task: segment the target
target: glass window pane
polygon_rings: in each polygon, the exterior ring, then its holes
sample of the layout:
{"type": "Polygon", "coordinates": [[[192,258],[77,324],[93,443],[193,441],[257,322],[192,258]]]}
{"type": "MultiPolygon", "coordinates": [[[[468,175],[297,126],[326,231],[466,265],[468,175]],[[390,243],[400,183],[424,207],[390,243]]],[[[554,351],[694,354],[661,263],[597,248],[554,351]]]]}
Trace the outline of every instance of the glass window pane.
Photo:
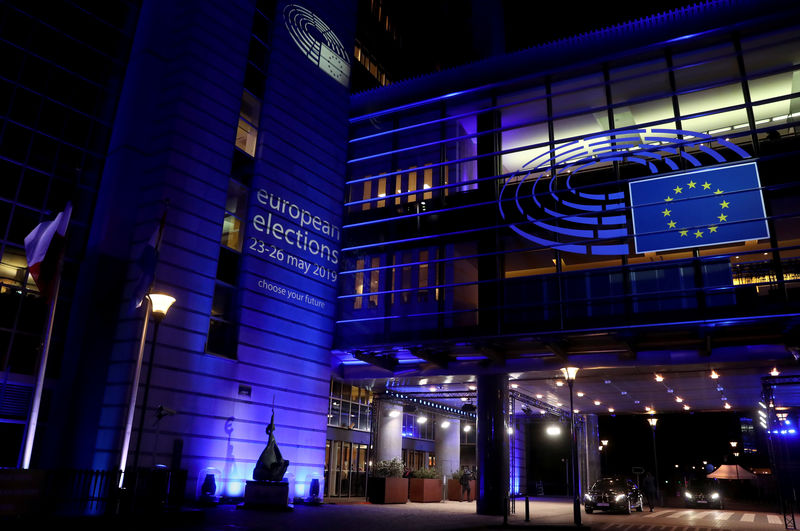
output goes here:
{"type": "Polygon", "coordinates": [[[246,121],[240,118],[239,120],[235,145],[240,149],[251,156],[255,156],[256,143],[257,137],[257,129],[246,121]]]}
{"type": "Polygon", "coordinates": [[[224,219],[221,241],[222,245],[241,252],[242,251],[243,239],[244,235],[242,227],[242,221],[232,215],[227,214],[224,219]]]}
{"type": "Polygon", "coordinates": [[[240,116],[258,128],[261,107],[261,103],[255,96],[244,90],[240,110],[240,116]]]}
{"type": "Polygon", "coordinates": [[[731,106],[740,105],[744,103],[744,99],[740,82],[707,90],[698,91],[685,94],[680,94],[678,98],[680,111],[682,116],[699,113],[731,106]]]}

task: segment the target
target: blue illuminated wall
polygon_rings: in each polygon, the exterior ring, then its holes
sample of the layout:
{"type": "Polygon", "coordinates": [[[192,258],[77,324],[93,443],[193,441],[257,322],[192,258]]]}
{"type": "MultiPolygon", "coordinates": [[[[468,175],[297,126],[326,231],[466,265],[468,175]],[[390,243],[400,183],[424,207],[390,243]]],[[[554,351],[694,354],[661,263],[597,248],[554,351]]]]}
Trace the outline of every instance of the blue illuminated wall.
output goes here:
{"type": "MultiPolygon", "coordinates": [[[[242,271],[239,364],[248,373],[256,367],[264,384],[253,388],[253,404],[248,405],[247,439],[263,440],[263,428],[274,395],[276,415],[276,436],[284,457],[290,460],[289,472],[296,475],[299,496],[311,473],[323,475],[330,378],[330,350],[332,346],[344,187],[349,91],[340,78],[319,67],[313,57],[306,57],[287,31],[285,13],[292,24],[297,21],[298,9],[279,2],[267,88],[261,117],[259,143],[251,192],[242,271]]],[[[301,3],[334,31],[347,50],[352,50],[355,2],[330,4],[322,1],[301,3]]],[[[256,445],[246,450],[257,458],[256,445]]]]}
{"type": "MultiPolygon", "coordinates": [[[[233,165],[243,88],[246,84],[248,51],[255,10],[272,5],[268,2],[206,0],[202,2],[144,2],[121,98],[86,259],[96,265],[82,272],[83,295],[75,304],[79,316],[102,306],[110,324],[94,330],[89,320],[79,319],[66,355],[70,379],[65,381],[65,394],[78,397],[56,405],[49,441],[54,451],[51,465],[114,470],[118,467],[127,401],[141,324],[141,311],[131,312],[131,291],[137,277],[129,265],[136,260],[169,203],[154,287],[178,299],[160,327],[139,465],[170,464],[175,440],[183,441],[182,467],[188,470],[187,494],[194,494],[197,475],[208,466],[219,470],[218,494],[240,495],[267,440],[265,431],[274,404],[277,441],[302,494],[308,476],[323,472],[342,204],[349,95],[346,76],[349,59],[335,53],[352,49],[356,2],[303,2],[305,21],[324,21],[340,40],[304,50],[294,42],[283,19],[287,4],[277,2],[269,45],[269,69],[262,101],[259,131],[243,228],[245,237],[235,298],[238,340],[230,359],[208,353],[206,342],[213,309],[227,194],[233,165]],[[154,428],[154,410],[159,404],[177,411],[154,428]]],[[[129,464],[135,449],[146,368],[140,386],[129,464]]],[[[311,32],[312,40],[324,38],[321,33],[311,32]]],[[[149,354],[152,323],[145,352],[149,354]]]]}

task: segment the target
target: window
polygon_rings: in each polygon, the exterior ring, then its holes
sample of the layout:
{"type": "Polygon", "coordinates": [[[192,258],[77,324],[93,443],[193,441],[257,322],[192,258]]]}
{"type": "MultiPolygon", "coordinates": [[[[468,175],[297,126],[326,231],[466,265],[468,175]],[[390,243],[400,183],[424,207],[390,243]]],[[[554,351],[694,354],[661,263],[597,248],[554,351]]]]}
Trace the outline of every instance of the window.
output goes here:
{"type": "Polygon", "coordinates": [[[241,104],[240,113],[235,145],[249,155],[254,157],[257,143],[258,127],[261,105],[260,101],[248,91],[244,91],[241,104]]]}

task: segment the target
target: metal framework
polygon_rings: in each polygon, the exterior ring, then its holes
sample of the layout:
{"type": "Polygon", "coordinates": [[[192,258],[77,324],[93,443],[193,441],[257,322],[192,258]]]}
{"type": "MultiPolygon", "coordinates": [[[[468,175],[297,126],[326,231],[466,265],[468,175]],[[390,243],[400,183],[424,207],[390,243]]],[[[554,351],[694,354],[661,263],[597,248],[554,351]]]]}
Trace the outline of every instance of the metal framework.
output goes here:
{"type": "Polygon", "coordinates": [[[768,431],[768,445],[771,463],[778,485],[778,500],[783,516],[785,529],[797,530],[795,514],[797,510],[797,502],[794,494],[796,490],[796,478],[788,470],[793,468],[791,461],[793,457],[787,446],[787,442],[779,436],[774,428],[779,426],[780,422],[776,410],[776,388],[784,386],[800,386],[800,376],[762,377],[762,395],[767,409],[768,431]]]}

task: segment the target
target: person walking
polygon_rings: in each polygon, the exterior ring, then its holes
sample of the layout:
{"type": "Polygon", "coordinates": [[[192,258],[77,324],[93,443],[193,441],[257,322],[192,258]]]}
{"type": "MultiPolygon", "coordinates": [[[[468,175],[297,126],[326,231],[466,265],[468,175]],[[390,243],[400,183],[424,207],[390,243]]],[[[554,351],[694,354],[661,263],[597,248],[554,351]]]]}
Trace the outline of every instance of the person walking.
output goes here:
{"type": "Polygon", "coordinates": [[[464,496],[465,491],[467,493],[466,501],[470,501],[471,495],[471,487],[470,482],[473,478],[470,469],[466,466],[464,466],[460,479],[461,489],[461,501],[465,501],[464,496]]]}
{"type": "Polygon", "coordinates": [[[644,492],[651,513],[654,511],[654,502],[657,496],[657,488],[653,474],[647,470],[642,483],[644,492]]]}

